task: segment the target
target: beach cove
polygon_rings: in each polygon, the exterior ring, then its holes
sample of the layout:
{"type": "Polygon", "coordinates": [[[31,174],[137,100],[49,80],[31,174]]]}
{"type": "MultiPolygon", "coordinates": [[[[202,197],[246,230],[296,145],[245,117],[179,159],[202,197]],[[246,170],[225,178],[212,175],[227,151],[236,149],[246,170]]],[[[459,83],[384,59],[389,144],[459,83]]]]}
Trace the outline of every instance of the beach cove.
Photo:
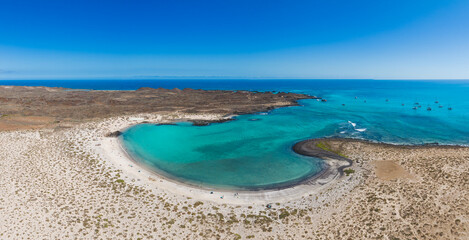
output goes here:
{"type": "MultiPolygon", "coordinates": [[[[254,203],[264,205],[274,202],[283,202],[319,192],[337,184],[341,176],[337,169],[341,166],[349,166],[348,162],[334,159],[334,158],[313,160],[323,165],[324,171],[319,171],[300,180],[284,185],[280,185],[269,188],[256,188],[252,189],[248,188],[244,189],[229,187],[213,186],[202,184],[197,184],[170,176],[144,163],[138,161],[128,154],[119,137],[107,137],[102,137],[95,150],[101,153],[102,157],[122,168],[123,172],[127,174],[122,180],[135,179],[139,179],[142,183],[177,194],[195,199],[211,201],[222,204],[231,204],[250,205],[254,203]]],[[[139,121],[159,123],[164,125],[182,119],[188,120],[193,119],[204,119],[208,121],[214,121],[223,116],[209,115],[180,115],[175,119],[164,117],[160,115],[140,115],[137,117],[129,118],[121,118],[104,123],[108,132],[103,132],[103,136],[106,136],[110,132],[114,132],[122,130],[134,125],[139,121]]],[[[343,186],[348,190],[353,184],[349,186],[343,186]]]]}
{"type": "Polygon", "coordinates": [[[468,222],[462,217],[469,205],[466,186],[469,154],[468,148],[435,146],[413,147],[381,144],[352,140],[323,140],[331,150],[340,152],[354,161],[353,168],[355,172],[324,185],[317,184],[315,189],[296,187],[278,191],[239,193],[236,197],[234,192],[203,189],[189,186],[160,177],[133,162],[119,148],[118,138],[107,137],[108,133],[147,121],[166,123],[182,118],[217,119],[221,115],[151,114],[131,115],[52,129],[10,131],[0,133],[2,144],[1,158],[11,160],[1,164],[2,176],[2,203],[0,223],[1,237],[12,238],[43,237],[66,238],[73,235],[88,238],[119,236],[125,238],[169,238],[179,236],[214,238],[221,237],[252,236],[263,238],[282,236],[297,238],[314,229],[315,236],[326,239],[346,234],[352,237],[361,236],[371,237],[376,235],[365,224],[372,222],[391,236],[421,235],[437,237],[457,235],[464,240],[468,222]],[[437,226],[427,227],[434,218],[444,219],[437,226]]]}

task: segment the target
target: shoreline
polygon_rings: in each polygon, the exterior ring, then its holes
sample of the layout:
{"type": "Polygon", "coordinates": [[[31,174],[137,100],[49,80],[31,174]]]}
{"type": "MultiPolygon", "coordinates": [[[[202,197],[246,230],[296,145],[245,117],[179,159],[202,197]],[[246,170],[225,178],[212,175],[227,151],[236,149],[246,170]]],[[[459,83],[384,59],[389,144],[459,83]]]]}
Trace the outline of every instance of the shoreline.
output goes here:
{"type": "Polygon", "coordinates": [[[187,180],[173,176],[170,174],[158,169],[154,167],[149,166],[136,159],[129,154],[122,142],[122,140],[117,137],[117,141],[119,144],[119,148],[128,159],[132,162],[162,178],[168,181],[171,181],[177,184],[181,184],[190,187],[201,189],[201,190],[214,191],[242,192],[244,193],[277,191],[295,187],[295,186],[310,182],[313,180],[329,177],[325,173],[330,172],[330,164],[327,163],[328,159],[320,159],[321,170],[316,172],[307,174],[297,179],[296,179],[282,183],[267,184],[267,185],[248,187],[234,187],[219,185],[220,186],[215,185],[205,184],[202,182],[198,182],[187,180]]]}
{"type": "MultiPolygon", "coordinates": [[[[299,198],[306,195],[318,192],[326,188],[334,186],[342,179],[342,175],[337,169],[341,166],[342,162],[332,159],[321,159],[323,167],[321,171],[294,182],[289,182],[283,186],[270,188],[244,189],[238,189],[222,188],[196,184],[169,177],[156,171],[152,168],[138,161],[128,154],[123,146],[119,137],[103,137],[100,143],[100,151],[103,157],[121,168],[125,174],[128,174],[128,178],[137,178],[145,184],[164,189],[180,195],[187,196],[197,199],[213,201],[220,203],[225,203],[242,205],[256,203],[265,204],[271,202],[283,202],[299,198]]],[[[112,126],[109,132],[122,131],[130,127],[139,123],[126,122],[121,126],[112,126]]],[[[145,121],[145,124],[165,124],[179,120],[178,118],[171,121],[145,121]]],[[[190,120],[191,116],[185,116],[184,120],[190,120]]],[[[209,121],[218,121],[215,119],[205,119],[209,121]]]]}
{"type": "MultiPolygon", "coordinates": [[[[319,148],[315,145],[322,139],[320,138],[317,139],[311,139],[305,140],[298,142],[293,145],[292,150],[298,154],[306,156],[318,158],[324,161],[328,159],[334,159],[340,161],[346,161],[349,165],[343,165],[338,167],[337,170],[342,177],[344,174],[344,169],[353,166],[353,161],[346,157],[340,156],[339,154],[319,148]]],[[[326,171],[328,170],[330,169],[326,169],[326,171]]]]}
{"type": "MultiPolygon", "coordinates": [[[[176,114],[180,113],[193,114],[213,114],[226,116],[268,111],[276,108],[299,105],[298,101],[304,99],[318,99],[318,97],[310,95],[285,92],[265,92],[218,90],[201,90],[186,88],[182,89],[146,88],[140,88],[136,90],[120,90],[106,91],[98,90],[80,91],[73,89],[46,87],[9,86],[0,86],[0,95],[2,95],[2,104],[0,108],[2,115],[16,116],[15,121],[7,121],[8,119],[0,118],[0,124],[6,124],[5,130],[23,129],[33,124],[36,128],[47,127],[54,127],[64,124],[73,124],[115,117],[157,113],[164,114],[176,114]],[[41,117],[41,121],[36,120],[41,117]]],[[[229,121],[228,117],[220,117],[207,122],[202,119],[191,119],[195,125],[205,125],[214,121],[229,121]]]]}
{"type": "Polygon", "coordinates": [[[316,138],[304,140],[302,141],[314,141],[312,140],[319,141],[321,140],[330,141],[355,142],[358,142],[368,144],[374,144],[383,146],[394,147],[398,147],[414,149],[435,148],[450,148],[448,149],[455,148],[469,148],[469,143],[468,145],[462,144],[441,144],[436,142],[434,143],[412,144],[393,143],[383,142],[372,140],[358,138],[342,137],[324,137],[320,138],[316,138]]]}
{"type": "MultiPolygon", "coordinates": [[[[465,148],[465,146],[447,145],[435,145],[431,144],[417,145],[393,144],[361,139],[329,137],[303,140],[295,143],[291,148],[294,153],[309,157],[319,158],[321,161],[322,169],[318,172],[284,184],[277,184],[273,187],[233,188],[221,186],[212,186],[201,183],[196,183],[175,177],[169,176],[133,158],[125,149],[119,137],[105,137],[113,141],[112,148],[119,149],[120,155],[124,157],[118,161],[120,164],[127,163],[135,164],[140,169],[139,174],[143,170],[148,178],[154,178],[158,180],[167,182],[168,189],[176,189],[176,194],[189,195],[195,198],[200,198],[197,195],[213,192],[223,196],[222,202],[236,204],[245,204],[254,202],[263,203],[267,203],[271,201],[286,201],[298,198],[325,188],[334,186],[344,175],[344,169],[353,167],[357,168],[350,159],[333,152],[321,149],[312,145],[319,141],[358,142],[383,146],[418,149],[423,148],[465,148]],[[241,194],[243,198],[231,198],[226,196],[235,195],[241,194]],[[284,197],[287,195],[292,195],[289,197],[284,197]]],[[[152,122],[146,121],[142,123],[128,124],[124,128],[120,128],[115,132],[122,132],[126,129],[139,124],[151,124],[164,125],[182,121],[203,121],[209,124],[214,123],[226,122],[225,118],[229,117],[230,121],[235,121],[235,115],[230,115],[200,120],[200,119],[188,117],[161,122],[152,122]]],[[[199,199],[220,202],[212,197],[204,197],[199,199]]],[[[203,125],[193,125],[196,126],[205,126],[203,125]]],[[[139,175],[134,173],[135,176],[139,175]]]]}
{"type": "Polygon", "coordinates": [[[67,128],[44,129],[1,132],[2,152],[1,176],[3,185],[0,189],[3,205],[0,209],[0,230],[5,238],[52,238],[65,239],[73,236],[90,239],[101,238],[135,238],[149,236],[168,239],[197,238],[234,238],[238,235],[245,239],[253,235],[258,239],[298,238],[307,231],[318,237],[328,236],[332,239],[341,239],[346,233],[353,239],[371,238],[384,235],[402,238],[411,236],[438,239],[444,232],[444,237],[459,236],[465,240],[469,223],[465,218],[469,204],[467,185],[469,148],[449,146],[399,146],[375,143],[353,139],[319,139],[328,143],[332,151],[337,151],[353,160],[354,173],[341,177],[339,173],[333,178],[278,191],[240,192],[236,197],[234,191],[203,190],[159,177],[130,161],[118,147],[119,143],[115,137],[104,137],[108,133],[144,122],[166,123],[181,119],[218,119],[224,115],[168,113],[164,114],[144,114],[103,119],[77,124],[67,128]],[[435,219],[441,219],[438,227],[428,228],[426,224],[433,224],[435,219]],[[369,223],[375,224],[373,229],[382,229],[378,232],[369,233],[369,223]]]}

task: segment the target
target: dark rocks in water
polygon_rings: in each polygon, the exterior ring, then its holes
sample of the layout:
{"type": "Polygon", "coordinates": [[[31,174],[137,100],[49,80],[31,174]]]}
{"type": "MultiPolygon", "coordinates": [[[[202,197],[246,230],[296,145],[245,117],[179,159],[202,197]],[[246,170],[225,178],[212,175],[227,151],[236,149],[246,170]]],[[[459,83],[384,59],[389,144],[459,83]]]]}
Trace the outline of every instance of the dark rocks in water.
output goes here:
{"type": "Polygon", "coordinates": [[[221,123],[231,121],[234,119],[228,118],[226,119],[214,120],[192,120],[193,126],[207,126],[213,123],[221,123]]]}
{"type": "Polygon", "coordinates": [[[119,131],[114,131],[116,132],[112,132],[105,135],[107,137],[117,137],[121,135],[123,133],[119,131]]]}
{"type": "Polygon", "coordinates": [[[168,125],[177,125],[174,123],[160,123],[156,124],[157,126],[168,125]]]}

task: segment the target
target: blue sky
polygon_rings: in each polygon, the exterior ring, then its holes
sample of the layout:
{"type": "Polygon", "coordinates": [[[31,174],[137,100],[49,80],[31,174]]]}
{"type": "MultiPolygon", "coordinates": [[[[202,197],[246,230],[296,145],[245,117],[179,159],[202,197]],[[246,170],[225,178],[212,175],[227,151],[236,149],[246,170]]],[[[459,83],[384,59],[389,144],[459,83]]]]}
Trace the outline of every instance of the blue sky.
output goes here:
{"type": "Polygon", "coordinates": [[[285,1],[228,0],[198,1],[52,1],[0,0],[0,79],[104,79],[199,78],[317,78],[430,79],[469,79],[469,0],[361,0],[355,1],[335,0],[285,1]]]}

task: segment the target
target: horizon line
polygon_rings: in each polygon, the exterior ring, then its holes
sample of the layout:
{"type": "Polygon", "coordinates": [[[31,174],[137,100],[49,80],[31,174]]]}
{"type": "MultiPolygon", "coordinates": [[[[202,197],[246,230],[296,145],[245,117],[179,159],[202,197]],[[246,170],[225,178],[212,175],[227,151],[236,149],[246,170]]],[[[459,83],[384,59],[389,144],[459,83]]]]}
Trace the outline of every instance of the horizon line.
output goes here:
{"type": "Polygon", "coordinates": [[[95,80],[126,81],[134,80],[137,81],[166,80],[358,80],[387,81],[391,80],[402,81],[436,81],[440,80],[451,81],[469,81],[469,78],[263,78],[229,77],[172,77],[166,76],[168,77],[150,78],[39,78],[27,79],[29,78],[21,79],[0,79],[0,81],[91,81],[95,80]]]}

